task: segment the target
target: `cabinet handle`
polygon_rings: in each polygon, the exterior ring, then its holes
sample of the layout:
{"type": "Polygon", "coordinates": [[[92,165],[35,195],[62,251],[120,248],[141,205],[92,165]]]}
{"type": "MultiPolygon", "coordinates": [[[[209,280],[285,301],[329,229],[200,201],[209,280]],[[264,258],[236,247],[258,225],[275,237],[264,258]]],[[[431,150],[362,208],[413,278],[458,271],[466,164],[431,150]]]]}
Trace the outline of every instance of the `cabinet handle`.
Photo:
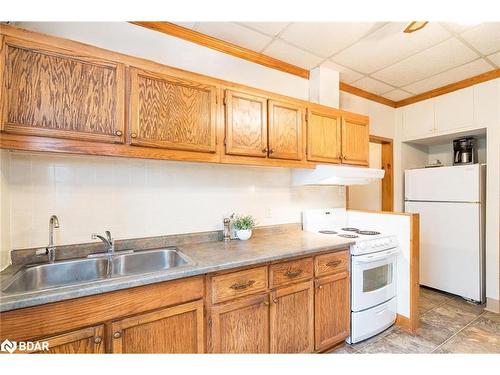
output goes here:
{"type": "Polygon", "coordinates": [[[333,261],[326,263],[326,266],[331,267],[336,267],[342,263],[342,261],[340,260],[335,260],[337,261],[333,261]]]}
{"type": "Polygon", "coordinates": [[[135,133],[131,133],[131,138],[137,138],[137,134],[135,133]]]}
{"type": "Polygon", "coordinates": [[[261,153],[267,153],[268,151],[268,149],[267,148],[263,148],[261,151],[263,152],[261,153]]]}
{"type": "Polygon", "coordinates": [[[271,304],[267,301],[265,301],[264,300],[263,305],[268,306],[271,304]]]}
{"type": "Polygon", "coordinates": [[[100,344],[102,341],[102,337],[100,336],[96,336],[94,339],[94,343],[96,344],[100,344]]]}
{"type": "Polygon", "coordinates": [[[120,331],[116,331],[115,333],[114,331],[113,338],[117,339],[121,337],[121,333],[120,331]]]}
{"type": "Polygon", "coordinates": [[[270,149],[269,152],[269,154],[273,154],[274,153],[274,149],[270,149]]]}
{"type": "Polygon", "coordinates": [[[294,271],[289,271],[285,272],[285,276],[289,277],[290,278],[294,278],[300,275],[303,271],[302,269],[294,271]]]}
{"type": "Polygon", "coordinates": [[[273,301],[273,303],[277,304],[278,303],[278,299],[276,298],[274,298],[273,301]]]}
{"type": "Polygon", "coordinates": [[[236,290],[243,290],[248,288],[255,284],[255,280],[250,280],[246,283],[236,283],[230,286],[231,289],[236,290]]]}
{"type": "Polygon", "coordinates": [[[321,289],[319,290],[323,289],[323,287],[321,284],[319,287],[318,285],[318,289],[321,289]]]}
{"type": "Polygon", "coordinates": [[[348,159],[346,155],[343,155],[343,159],[347,160],[348,159]]]}
{"type": "Polygon", "coordinates": [[[117,136],[122,136],[123,133],[121,132],[123,131],[117,130],[115,132],[116,137],[117,136]]]}

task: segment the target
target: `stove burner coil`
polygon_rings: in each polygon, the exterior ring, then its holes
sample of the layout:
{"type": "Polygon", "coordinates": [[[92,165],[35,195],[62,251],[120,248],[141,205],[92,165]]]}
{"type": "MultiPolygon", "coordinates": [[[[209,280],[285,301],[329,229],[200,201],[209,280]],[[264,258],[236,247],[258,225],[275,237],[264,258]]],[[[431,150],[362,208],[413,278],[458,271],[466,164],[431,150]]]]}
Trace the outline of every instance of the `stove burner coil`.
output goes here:
{"type": "Polygon", "coordinates": [[[337,232],[330,230],[320,230],[319,233],[324,234],[337,234],[337,232]]]}
{"type": "Polygon", "coordinates": [[[348,227],[346,228],[341,228],[341,230],[346,231],[353,232],[357,232],[360,230],[357,228],[348,227]]]}
{"type": "Polygon", "coordinates": [[[360,237],[358,235],[348,234],[340,234],[337,236],[345,238],[356,238],[360,237]]]}
{"type": "Polygon", "coordinates": [[[380,233],[381,232],[373,231],[365,230],[361,230],[357,232],[358,234],[365,235],[379,235],[380,233]]]}

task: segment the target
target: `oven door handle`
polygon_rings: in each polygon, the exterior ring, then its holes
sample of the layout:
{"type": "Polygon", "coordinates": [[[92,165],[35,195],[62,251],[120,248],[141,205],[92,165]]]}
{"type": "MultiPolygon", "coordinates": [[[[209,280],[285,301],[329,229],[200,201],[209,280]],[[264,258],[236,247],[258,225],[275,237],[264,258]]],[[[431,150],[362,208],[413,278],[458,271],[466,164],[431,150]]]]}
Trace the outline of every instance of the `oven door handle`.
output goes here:
{"type": "Polygon", "coordinates": [[[397,249],[393,249],[385,251],[381,254],[379,253],[360,256],[354,256],[353,258],[353,262],[358,263],[369,263],[373,262],[389,257],[398,253],[400,251],[397,249]]]}

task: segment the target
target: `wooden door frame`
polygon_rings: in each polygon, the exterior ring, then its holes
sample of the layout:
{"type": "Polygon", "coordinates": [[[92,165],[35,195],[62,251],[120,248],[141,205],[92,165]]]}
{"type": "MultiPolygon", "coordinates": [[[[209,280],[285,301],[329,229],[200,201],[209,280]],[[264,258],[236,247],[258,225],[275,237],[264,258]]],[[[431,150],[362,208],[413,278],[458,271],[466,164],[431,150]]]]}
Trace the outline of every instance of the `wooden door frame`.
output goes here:
{"type": "MultiPolygon", "coordinates": [[[[381,211],[393,212],[394,208],[394,190],[393,161],[393,139],[372,135],[370,135],[369,140],[370,143],[374,143],[381,144],[382,148],[381,155],[381,167],[385,172],[381,187],[382,194],[381,199],[381,211]]],[[[346,186],[345,198],[346,200],[345,205],[348,210],[349,208],[349,188],[346,186]]]]}

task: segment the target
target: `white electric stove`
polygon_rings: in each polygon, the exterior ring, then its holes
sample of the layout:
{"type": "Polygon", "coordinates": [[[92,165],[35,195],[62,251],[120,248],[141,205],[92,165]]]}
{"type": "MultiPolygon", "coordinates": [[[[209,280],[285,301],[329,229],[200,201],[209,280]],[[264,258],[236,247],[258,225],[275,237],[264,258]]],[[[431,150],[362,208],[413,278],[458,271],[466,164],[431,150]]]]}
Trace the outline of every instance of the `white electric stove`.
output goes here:
{"type": "Polygon", "coordinates": [[[326,236],[335,236],[352,240],[355,243],[350,246],[351,260],[351,336],[346,340],[350,343],[356,343],[369,338],[381,332],[394,324],[396,317],[396,271],[397,257],[399,250],[396,236],[391,234],[372,230],[368,227],[359,226],[355,227],[349,226],[348,212],[342,208],[334,208],[330,209],[314,209],[304,211],[302,215],[303,230],[317,233],[326,236]]]}

